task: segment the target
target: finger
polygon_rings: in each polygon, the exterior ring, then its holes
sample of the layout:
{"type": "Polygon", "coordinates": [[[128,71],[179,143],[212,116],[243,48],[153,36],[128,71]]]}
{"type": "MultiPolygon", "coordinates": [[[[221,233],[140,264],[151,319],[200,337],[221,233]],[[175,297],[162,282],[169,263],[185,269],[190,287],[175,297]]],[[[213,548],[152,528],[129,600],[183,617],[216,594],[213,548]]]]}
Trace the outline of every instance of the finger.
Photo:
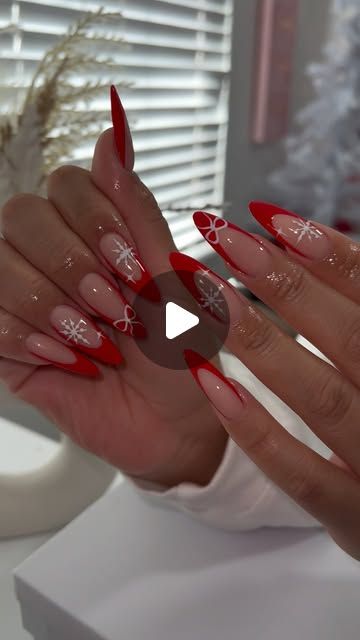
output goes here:
{"type": "Polygon", "coordinates": [[[320,349],[356,386],[360,387],[360,307],[334,289],[323,283],[285,253],[266,240],[259,240],[231,223],[207,213],[197,212],[194,216],[195,223],[202,234],[213,248],[226,262],[229,268],[253,293],[274,310],[302,335],[320,349]]]}
{"type": "Polygon", "coordinates": [[[23,194],[8,201],[2,209],[2,226],[3,234],[7,241],[35,267],[44,274],[68,296],[87,312],[99,316],[110,325],[131,336],[141,337],[145,336],[145,329],[121,292],[114,280],[92,252],[83,242],[65,223],[55,208],[48,200],[28,194],[23,194]],[[125,311],[135,320],[130,324],[125,322],[125,311]]]}
{"type": "MultiPolygon", "coordinates": [[[[194,352],[188,350],[184,355],[192,374],[214,408],[220,420],[232,438],[264,473],[291,498],[328,528],[348,533],[348,546],[359,540],[360,524],[356,507],[360,499],[360,485],[353,477],[325,460],[290,435],[240,384],[227,379],[211,364],[194,352]]],[[[358,541],[356,547],[359,553],[358,541]]]]}
{"type": "Polygon", "coordinates": [[[293,213],[269,203],[259,202],[251,202],[249,208],[255,219],[287,249],[292,258],[301,263],[315,276],[355,302],[360,304],[360,244],[325,225],[305,219],[293,213]]]}
{"type": "Polygon", "coordinates": [[[4,240],[0,240],[0,271],[2,275],[0,282],[0,306],[10,314],[22,320],[41,332],[65,344],[70,345],[94,358],[111,365],[119,364],[123,359],[117,347],[113,343],[87,315],[79,308],[52,282],[36,269],[22,256],[4,240]]]}
{"type": "Polygon", "coordinates": [[[93,377],[98,377],[100,373],[96,365],[79,353],[49,336],[35,331],[31,326],[22,320],[13,316],[0,307],[0,357],[38,366],[50,364],[56,367],[76,374],[93,377]]]}
{"type": "MultiPolygon", "coordinates": [[[[226,302],[228,309],[229,330],[225,346],[245,364],[254,374],[261,381],[298,414],[319,438],[333,451],[360,475],[360,462],[358,453],[360,445],[360,434],[358,426],[360,411],[360,402],[358,390],[334,367],[320,359],[296,342],[263,314],[249,303],[248,299],[208,269],[207,276],[213,290],[219,291],[226,302]]],[[[204,284],[202,273],[205,266],[184,254],[175,253],[170,256],[171,263],[185,285],[202,307],[203,305],[204,288],[209,285],[204,284]],[[202,280],[204,285],[198,288],[202,280]]]]}
{"type": "Polygon", "coordinates": [[[114,139],[114,131],[118,140],[119,133],[115,125],[113,129],[106,130],[100,137],[97,143],[93,160],[91,173],[93,181],[98,187],[112,202],[122,217],[134,239],[144,261],[155,276],[169,269],[168,256],[169,252],[174,250],[175,246],[168,226],[151,191],[146,187],[135,173],[125,169],[121,163],[114,139]]]}
{"type": "Polygon", "coordinates": [[[48,180],[48,196],[66,223],[82,240],[104,266],[112,273],[119,277],[130,289],[155,301],[159,300],[159,292],[151,281],[152,277],[137,250],[135,240],[126,225],[120,213],[109,199],[97,188],[92,180],[89,172],[74,166],[64,166],[52,173],[48,180]]]}

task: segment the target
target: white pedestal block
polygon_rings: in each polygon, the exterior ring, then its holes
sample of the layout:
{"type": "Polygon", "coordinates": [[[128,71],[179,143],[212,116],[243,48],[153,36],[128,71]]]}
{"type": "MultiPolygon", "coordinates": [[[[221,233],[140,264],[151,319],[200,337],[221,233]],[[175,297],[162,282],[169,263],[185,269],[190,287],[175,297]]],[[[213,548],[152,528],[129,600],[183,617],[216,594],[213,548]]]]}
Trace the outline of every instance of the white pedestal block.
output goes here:
{"type": "Polygon", "coordinates": [[[360,565],[345,555],[323,532],[304,530],[263,530],[241,534],[227,533],[208,528],[179,513],[148,504],[126,483],[112,490],[38,550],[16,570],[16,588],[22,611],[24,625],[36,640],[260,640],[358,640],[360,624],[360,565]]]}

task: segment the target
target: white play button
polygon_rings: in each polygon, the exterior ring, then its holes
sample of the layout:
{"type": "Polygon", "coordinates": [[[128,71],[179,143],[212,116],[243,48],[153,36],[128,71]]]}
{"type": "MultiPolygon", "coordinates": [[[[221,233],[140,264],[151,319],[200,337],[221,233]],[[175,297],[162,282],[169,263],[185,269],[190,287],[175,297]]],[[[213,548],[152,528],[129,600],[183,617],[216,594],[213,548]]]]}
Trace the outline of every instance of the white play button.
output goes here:
{"type": "Polygon", "coordinates": [[[172,302],[168,302],[166,305],[166,338],[170,340],[174,339],[199,324],[199,318],[185,309],[172,302]]]}

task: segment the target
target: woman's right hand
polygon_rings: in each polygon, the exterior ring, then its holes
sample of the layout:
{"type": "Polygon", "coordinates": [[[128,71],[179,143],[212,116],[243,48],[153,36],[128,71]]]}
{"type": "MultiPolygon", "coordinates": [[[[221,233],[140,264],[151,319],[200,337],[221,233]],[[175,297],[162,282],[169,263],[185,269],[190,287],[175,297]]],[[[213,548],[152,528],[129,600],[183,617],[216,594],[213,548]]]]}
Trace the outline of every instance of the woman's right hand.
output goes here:
{"type": "Polygon", "coordinates": [[[205,485],[217,469],[224,451],[227,435],[202,394],[194,385],[187,371],[176,371],[165,369],[148,360],[140,351],[131,334],[143,330],[141,324],[132,324],[131,300],[146,279],[171,270],[167,255],[175,248],[170,232],[153,196],[133,171],[133,151],[131,137],[121,105],[113,89],[112,98],[114,128],[103,133],[97,143],[91,172],[72,166],[64,166],[53,173],[48,180],[48,199],[22,193],[8,201],[2,209],[1,228],[4,239],[0,241],[0,377],[19,398],[35,406],[78,444],[132,476],[169,487],[186,480],[205,485]],[[133,252],[134,246],[146,270],[138,264],[133,252]],[[93,316],[105,319],[96,329],[93,316]]]}
{"type": "MultiPolygon", "coordinates": [[[[193,352],[187,354],[187,360],[196,380],[211,402],[219,418],[231,437],[258,467],[285,493],[327,528],[337,543],[355,558],[360,559],[360,306],[360,245],[330,228],[310,221],[268,203],[251,203],[250,209],[256,219],[287,248],[285,252],[260,236],[246,232],[232,223],[203,212],[194,214],[195,223],[216,252],[221,255],[233,275],[328,358],[326,362],[301,346],[224,281],[208,271],[208,275],[228,303],[230,326],[226,347],[267,387],[298,415],[333,453],[328,461],[296,439],[239,383],[225,378],[215,367],[193,352]]],[[[171,256],[172,265],[180,274],[189,273],[183,284],[196,281],[204,266],[185,255],[176,253],[171,256]]],[[[201,295],[194,286],[193,295],[201,295]]]]}

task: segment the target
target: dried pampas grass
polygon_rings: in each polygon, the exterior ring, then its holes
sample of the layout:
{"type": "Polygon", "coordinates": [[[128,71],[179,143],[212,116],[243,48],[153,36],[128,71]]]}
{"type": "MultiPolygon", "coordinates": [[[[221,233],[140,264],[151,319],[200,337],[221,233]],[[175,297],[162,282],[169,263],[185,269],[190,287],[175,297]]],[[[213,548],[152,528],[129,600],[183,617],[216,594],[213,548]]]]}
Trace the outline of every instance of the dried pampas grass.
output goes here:
{"type": "MultiPolygon", "coordinates": [[[[109,59],[90,53],[97,47],[89,47],[89,42],[97,44],[116,42],[125,47],[124,39],[113,35],[107,36],[98,28],[101,23],[118,24],[121,19],[121,13],[109,13],[101,9],[95,12],[87,13],[69,29],[43,57],[27,90],[20,113],[14,116],[5,116],[0,122],[0,207],[10,196],[23,191],[42,194],[46,176],[62,162],[71,157],[71,153],[88,139],[92,139],[100,133],[103,123],[108,117],[108,113],[97,113],[98,119],[94,123],[94,113],[86,109],[78,110],[79,103],[83,108],[95,97],[108,91],[109,84],[114,81],[115,72],[119,72],[119,64],[109,59]],[[94,82],[84,78],[101,70],[101,80],[94,82]]],[[[11,31],[12,26],[2,28],[2,31],[11,31]]]]}

